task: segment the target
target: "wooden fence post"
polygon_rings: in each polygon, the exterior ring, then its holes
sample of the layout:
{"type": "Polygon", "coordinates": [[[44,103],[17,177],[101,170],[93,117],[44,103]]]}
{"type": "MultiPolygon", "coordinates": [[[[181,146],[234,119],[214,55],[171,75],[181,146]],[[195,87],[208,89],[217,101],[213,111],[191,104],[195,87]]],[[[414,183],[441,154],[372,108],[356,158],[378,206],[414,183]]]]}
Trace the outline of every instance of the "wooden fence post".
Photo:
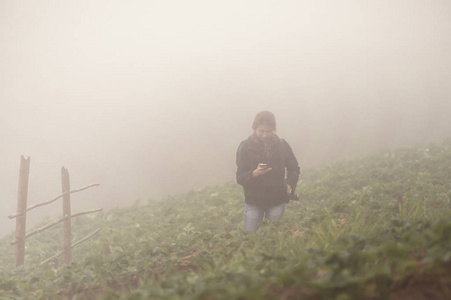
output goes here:
{"type": "Polygon", "coordinates": [[[24,264],[25,248],[26,221],[26,210],[27,206],[28,186],[29,175],[30,161],[30,156],[26,160],[22,154],[21,159],[19,178],[19,180],[17,210],[18,217],[16,219],[16,223],[15,238],[18,242],[15,246],[15,266],[17,267],[24,264]]]}
{"type": "Polygon", "coordinates": [[[70,190],[70,179],[68,170],[66,168],[62,167],[61,171],[62,193],[64,193],[63,200],[63,217],[68,217],[63,223],[63,229],[64,251],[64,263],[70,264],[72,260],[71,249],[72,251],[71,242],[71,219],[70,190]]]}

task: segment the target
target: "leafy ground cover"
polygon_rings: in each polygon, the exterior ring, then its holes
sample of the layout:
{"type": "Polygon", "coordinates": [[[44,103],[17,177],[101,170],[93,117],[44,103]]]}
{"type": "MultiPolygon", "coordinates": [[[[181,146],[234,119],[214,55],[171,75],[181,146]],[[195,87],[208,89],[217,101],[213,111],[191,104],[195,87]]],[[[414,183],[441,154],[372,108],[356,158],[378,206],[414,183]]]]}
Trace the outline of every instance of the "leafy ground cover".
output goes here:
{"type": "Polygon", "coordinates": [[[56,227],[27,240],[25,267],[14,269],[14,247],[9,245],[12,235],[0,240],[0,299],[266,299],[451,299],[451,140],[438,145],[384,151],[364,158],[340,162],[323,168],[303,170],[298,189],[302,201],[288,203],[284,219],[271,223],[264,222],[256,236],[242,232],[243,199],[241,187],[232,182],[168,198],[157,203],[137,204],[128,208],[114,209],[91,216],[83,216],[73,220],[74,240],[78,240],[99,227],[102,231],[97,237],[73,250],[74,263],[57,267],[51,264],[37,266],[41,261],[61,251],[62,228],[56,227]]]}

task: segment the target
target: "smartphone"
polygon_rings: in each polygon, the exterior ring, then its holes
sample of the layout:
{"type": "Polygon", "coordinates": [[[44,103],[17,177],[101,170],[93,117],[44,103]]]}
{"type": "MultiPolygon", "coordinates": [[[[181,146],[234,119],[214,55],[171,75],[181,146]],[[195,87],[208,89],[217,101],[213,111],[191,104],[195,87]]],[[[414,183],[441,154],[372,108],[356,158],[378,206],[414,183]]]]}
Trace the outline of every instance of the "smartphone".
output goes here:
{"type": "Polygon", "coordinates": [[[267,166],[269,165],[262,163],[259,164],[260,167],[265,169],[269,167],[267,166]]]}

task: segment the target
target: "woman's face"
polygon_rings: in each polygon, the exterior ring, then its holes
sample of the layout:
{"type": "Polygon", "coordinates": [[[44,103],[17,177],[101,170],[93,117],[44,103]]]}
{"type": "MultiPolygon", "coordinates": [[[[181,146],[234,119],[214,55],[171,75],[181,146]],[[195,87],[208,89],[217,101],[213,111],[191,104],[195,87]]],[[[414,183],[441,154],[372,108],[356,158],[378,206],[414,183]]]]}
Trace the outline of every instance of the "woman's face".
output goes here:
{"type": "Polygon", "coordinates": [[[272,127],[265,125],[261,125],[255,129],[255,132],[258,138],[264,142],[272,138],[275,133],[274,129],[272,127]]]}

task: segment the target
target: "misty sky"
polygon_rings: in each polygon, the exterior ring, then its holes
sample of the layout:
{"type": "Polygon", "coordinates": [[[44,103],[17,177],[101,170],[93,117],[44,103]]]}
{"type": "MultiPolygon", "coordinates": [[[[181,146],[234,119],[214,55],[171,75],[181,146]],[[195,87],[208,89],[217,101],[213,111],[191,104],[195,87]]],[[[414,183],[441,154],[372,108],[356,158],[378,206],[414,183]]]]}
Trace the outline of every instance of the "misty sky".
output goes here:
{"type": "MultiPolygon", "coordinates": [[[[451,135],[451,6],[450,0],[332,1],[110,1],[101,0],[71,1],[50,0],[34,1],[0,0],[0,201],[0,236],[13,230],[15,222],[7,219],[8,214],[15,212],[20,155],[31,156],[29,204],[45,201],[60,193],[60,169],[63,165],[69,169],[72,187],[77,188],[92,183],[101,183],[100,187],[73,196],[73,210],[130,205],[136,200],[159,199],[164,196],[234,180],[236,146],[250,134],[253,115],[262,110],[274,111],[278,124],[278,134],[291,144],[302,166],[318,166],[385,148],[440,142],[451,135]]],[[[61,203],[30,212],[30,224],[48,213],[53,217],[61,213],[61,203]]]]}

